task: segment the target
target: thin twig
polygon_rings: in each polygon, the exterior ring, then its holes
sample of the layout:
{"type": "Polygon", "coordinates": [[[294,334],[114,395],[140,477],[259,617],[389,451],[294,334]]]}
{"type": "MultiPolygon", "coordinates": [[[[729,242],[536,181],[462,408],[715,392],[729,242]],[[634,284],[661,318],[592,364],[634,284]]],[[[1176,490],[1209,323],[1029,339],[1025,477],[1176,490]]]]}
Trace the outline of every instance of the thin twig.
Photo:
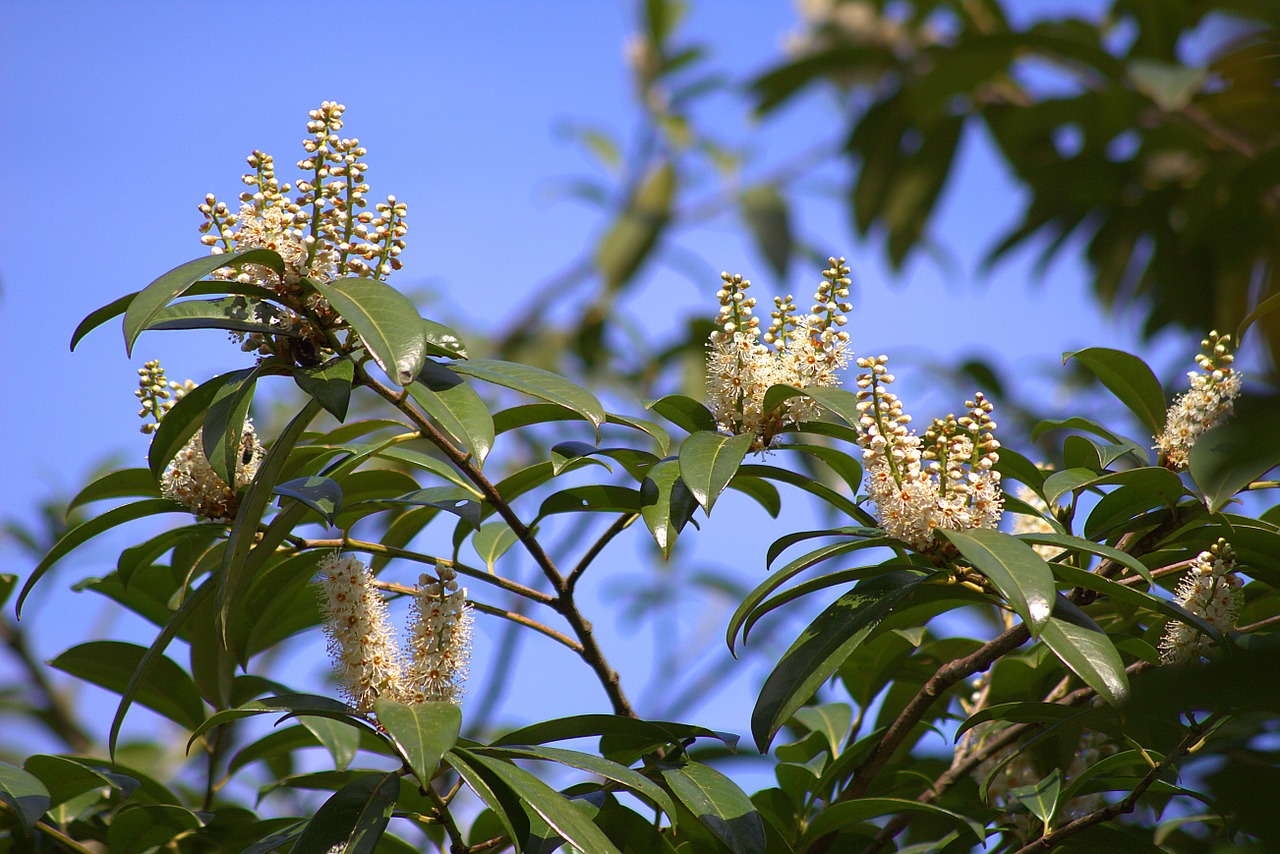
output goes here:
{"type": "Polygon", "coordinates": [[[612,539],[628,527],[639,517],[639,513],[622,513],[613,523],[596,541],[583,556],[567,578],[567,587],[571,592],[575,587],[577,582],[596,557],[600,554],[612,539]]]}

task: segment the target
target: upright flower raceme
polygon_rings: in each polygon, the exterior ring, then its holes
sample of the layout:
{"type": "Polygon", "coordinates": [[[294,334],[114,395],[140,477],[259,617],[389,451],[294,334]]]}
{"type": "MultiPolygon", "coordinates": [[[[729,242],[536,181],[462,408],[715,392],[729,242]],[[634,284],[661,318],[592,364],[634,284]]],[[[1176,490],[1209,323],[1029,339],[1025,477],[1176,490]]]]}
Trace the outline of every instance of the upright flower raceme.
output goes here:
{"type": "Polygon", "coordinates": [[[412,705],[431,701],[460,702],[468,672],[473,618],[466,597],[467,591],[458,586],[454,570],[438,564],[435,579],[424,574],[414,591],[408,656],[403,655],[389,620],[387,606],[369,569],[357,558],[331,553],[320,561],[321,608],[330,650],[342,694],[361,712],[372,712],[375,699],[384,698],[412,705]]]}
{"type": "Polygon", "coordinates": [[[1216,330],[1201,342],[1202,352],[1195,358],[1200,371],[1189,371],[1190,389],[1175,399],[1166,416],[1166,427],[1157,439],[1157,447],[1164,465],[1175,472],[1188,466],[1190,450],[1200,435],[1227,420],[1233,411],[1234,401],[1241,391],[1241,374],[1232,368],[1231,337],[1226,335],[1219,336],[1216,330]]]}
{"type": "Polygon", "coordinates": [[[765,392],[774,385],[784,384],[804,388],[839,385],[838,371],[847,365],[849,334],[840,328],[847,323],[850,271],[843,258],[831,258],[808,314],[798,312],[793,296],[777,297],[768,330],[761,334],[759,317],[754,316],[755,298],[746,296],[750,282],[739,275],[722,274],[722,288],[716,293],[721,307],[709,345],[708,368],[708,397],[720,428],[735,435],[754,435],[753,450],[768,448],[784,426],[812,418],[819,414],[815,403],[803,397],[792,398],[767,412],[764,407],[765,392]]]}
{"type": "MultiPolygon", "coordinates": [[[[1202,618],[1225,635],[1236,628],[1236,622],[1242,602],[1242,579],[1232,571],[1235,565],[1235,553],[1225,539],[1219,539],[1210,549],[1199,554],[1179,583],[1175,591],[1176,601],[1191,613],[1202,618]]],[[[1163,663],[1174,663],[1197,660],[1209,652],[1213,644],[1212,638],[1179,621],[1172,621],[1167,624],[1165,634],[1159,645],[1163,663]]]]}
{"type": "Polygon", "coordinates": [[[966,403],[967,415],[935,420],[922,437],[907,428],[911,420],[897,396],[888,390],[895,378],[887,369],[887,356],[857,359],[858,366],[866,371],[857,379],[860,436],[867,473],[867,486],[883,530],[923,552],[937,548],[936,531],[997,527],[1003,510],[1000,476],[993,467],[998,460],[999,444],[993,434],[996,425],[990,416],[994,406],[980,393],[966,403]]]}

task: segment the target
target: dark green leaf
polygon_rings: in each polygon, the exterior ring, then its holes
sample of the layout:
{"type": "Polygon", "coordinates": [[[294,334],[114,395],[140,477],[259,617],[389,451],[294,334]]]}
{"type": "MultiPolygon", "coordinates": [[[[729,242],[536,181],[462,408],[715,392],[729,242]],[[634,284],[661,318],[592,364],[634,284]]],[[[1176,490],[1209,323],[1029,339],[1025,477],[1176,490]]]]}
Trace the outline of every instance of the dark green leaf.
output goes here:
{"type": "Polygon", "coordinates": [[[927,578],[918,573],[898,571],[861,582],[826,609],[806,628],[787,651],[766,681],[752,713],[752,733],[758,748],[764,753],[777,732],[835,671],[850,653],[869,636],[879,622],[927,578]]]}
{"type": "Polygon", "coordinates": [[[307,280],[311,286],[337,310],[356,332],[374,360],[393,382],[401,386],[407,386],[421,370],[427,355],[426,328],[413,303],[398,291],[381,281],[367,278],[346,278],[327,284],[307,280]]]}
{"type": "Polygon", "coordinates": [[[474,389],[448,368],[429,359],[423,366],[415,381],[408,388],[410,395],[441,427],[470,452],[477,465],[482,465],[494,445],[495,427],[487,406],[474,389]]]}
{"type": "Polygon", "coordinates": [[[337,482],[327,477],[315,475],[296,479],[277,485],[272,493],[299,501],[317,512],[332,526],[333,516],[343,505],[343,491],[337,482]]]}
{"type": "Polygon", "coordinates": [[[187,835],[204,825],[204,821],[196,814],[180,806],[165,804],[128,804],[115,814],[111,821],[107,837],[111,852],[122,854],[138,854],[164,846],[180,835],[187,835]]]}
{"type": "Polygon", "coordinates": [[[1030,543],[1059,546],[1065,549],[1079,550],[1094,554],[1121,564],[1143,578],[1149,583],[1154,583],[1150,571],[1141,561],[1125,552],[1109,546],[1078,537],[1053,533],[1034,533],[1030,534],[1019,534],[1016,538],[1030,543]]]}
{"type": "Polygon", "coordinates": [[[24,763],[26,771],[38,778],[47,792],[50,805],[55,808],[94,790],[119,790],[123,788],[124,780],[69,757],[53,755],[36,754],[27,758],[24,763]]]}
{"type": "Polygon", "coordinates": [[[606,415],[598,400],[589,392],[560,375],[534,367],[496,360],[472,360],[467,362],[451,364],[450,368],[458,373],[515,390],[573,410],[589,420],[597,428],[606,421],[606,415]]]}
{"type": "Polygon", "coordinates": [[[917,813],[945,818],[962,827],[962,833],[972,832],[979,842],[986,840],[986,831],[982,824],[961,814],[934,805],[912,800],[882,797],[878,798],[866,798],[834,804],[824,809],[806,829],[801,841],[802,848],[825,836],[850,825],[857,824],[875,817],[908,813],[917,813]]]}
{"type": "Polygon", "coordinates": [[[858,425],[857,395],[845,389],[825,387],[800,388],[783,384],[770,387],[766,392],[762,406],[767,413],[790,398],[801,396],[811,399],[824,409],[840,418],[852,427],[858,425]]]}
{"type": "Polygon", "coordinates": [[[134,292],[121,297],[95,310],[83,319],[73,333],[70,343],[70,350],[74,351],[79,342],[91,331],[112,318],[123,314],[127,309],[139,292],[134,292]]]}
{"type": "Polygon", "coordinates": [[[777,488],[767,481],[757,478],[737,475],[730,481],[727,488],[741,492],[756,501],[771,517],[776,519],[781,511],[781,498],[777,488]]]}
{"type": "Polygon", "coordinates": [[[759,185],[746,189],[742,194],[740,202],[743,215],[759,248],[779,279],[785,279],[793,244],[791,225],[788,206],[785,199],[773,185],[759,185]]]}
{"type": "Polygon", "coordinates": [[[1089,348],[1064,354],[1063,363],[1072,358],[1081,362],[1093,372],[1098,378],[1148,429],[1152,436],[1158,436],[1164,428],[1166,412],[1164,396],[1158,380],[1144,361],[1133,355],[1117,350],[1106,348],[1089,348]]]}
{"type": "Polygon", "coordinates": [[[1060,660],[1111,705],[1117,705],[1127,697],[1129,689],[1127,676],[1118,652],[1106,634],[1074,606],[1059,596],[1055,609],[1055,615],[1048,620],[1041,629],[1041,638],[1060,660]]]}
{"type": "Polygon", "coordinates": [[[455,515],[464,520],[474,529],[479,529],[481,521],[481,508],[474,493],[459,487],[429,487],[390,499],[374,499],[380,503],[435,507],[455,515]]]}
{"type": "Polygon", "coordinates": [[[944,530],[938,532],[950,541],[975,568],[990,580],[1028,626],[1033,636],[1037,636],[1052,612],[1055,589],[1052,571],[1044,560],[1028,545],[1008,534],[999,531],[986,529],[972,529],[964,532],[944,530]]]}
{"type": "Polygon", "coordinates": [[[867,525],[875,525],[875,519],[866,511],[849,499],[827,486],[802,473],[773,466],[754,464],[742,464],[738,470],[739,475],[762,478],[786,483],[809,493],[823,500],[848,516],[867,525]]]}
{"type": "Polygon", "coordinates": [[[1070,469],[1054,473],[1044,480],[1044,497],[1051,506],[1058,503],[1060,499],[1068,493],[1110,485],[1124,485],[1144,490],[1162,499],[1165,504],[1172,506],[1186,491],[1181,481],[1175,473],[1159,467],[1144,467],[1099,475],[1087,469],[1070,469]]]}
{"type": "Polygon", "coordinates": [[[642,483],[640,491],[640,513],[665,559],[669,558],[677,538],[697,508],[697,500],[681,478],[678,460],[667,459],[653,465],[642,483]]]}
{"type": "Polygon", "coordinates": [[[95,480],[79,492],[67,506],[65,515],[69,517],[73,510],[85,504],[105,499],[127,497],[160,498],[160,491],[155,479],[149,470],[140,468],[132,468],[113,471],[95,480]]]}
{"type": "Polygon", "coordinates": [[[236,473],[245,452],[242,442],[245,422],[256,388],[256,382],[261,373],[261,366],[236,372],[217,390],[205,417],[201,440],[202,452],[219,478],[234,490],[236,489],[236,473]]]}
{"type": "Polygon", "coordinates": [[[304,694],[283,694],[258,700],[252,700],[236,708],[220,711],[201,722],[193,731],[187,745],[188,751],[198,738],[215,727],[227,724],[246,717],[272,713],[301,716],[308,715],[348,721],[355,726],[363,726],[372,730],[363,716],[353,707],[328,697],[304,694]]]}
{"type": "Polygon", "coordinates": [[[51,806],[50,792],[37,777],[18,767],[0,760],[0,802],[11,812],[18,816],[25,834],[31,835],[36,823],[51,806]]]}
{"type": "Polygon", "coordinates": [[[1195,441],[1188,456],[1191,477],[1205,498],[1211,513],[1219,511],[1239,492],[1280,464],[1280,406],[1280,396],[1263,399],[1248,397],[1238,402],[1233,419],[1206,432],[1195,441]]]}
{"type": "Polygon", "coordinates": [[[716,432],[700,431],[690,435],[681,446],[679,454],[679,469],[681,478],[700,505],[709,513],[720,493],[737,472],[755,437],[748,434],[730,437],[716,432]]]}
{"type": "Polygon", "coordinates": [[[539,517],[571,512],[640,513],[642,508],[642,497],[640,491],[625,487],[609,485],[594,484],[569,488],[552,494],[543,501],[538,513],[539,517]]]}
{"type": "Polygon", "coordinates": [[[291,854],[327,854],[332,851],[348,854],[372,854],[389,822],[400,792],[399,773],[394,771],[386,774],[374,773],[364,775],[344,786],[322,804],[290,850],[291,854]]]}
{"type": "Polygon", "coordinates": [[[374,704],[378,720],[418,779],[421,786],[429,786],[442,757],[455,746],[463,717],[458,706],[448,702],[426,702],[410,706],[379,698],[374,704]]]}
{"type": "Polygon", "coordinates": [[[597,714],[583,714],[536,723],[512,731],[494,741],[493,747],[522,746],[595,736],[630,738],[651,743],[656,746],[679,744],[689,738],[715,738],[734,749],[738,737],[729,733],[718,732],[698,726],[664,721],[646,721],[624,716],[597,714]]]}
{"type": "Polygon", "coordinates": [[[1015,723],[1038,723],[1062,721],[1079,715],[1079,709],[1073,706],[1056,703],[1030,702],[1007,702],[985,707],[967,718],[955,732],[953,740],[958,741],[963,734],[979,724],[991,721],[997,721],[1015,723]]]}
{"type": "MultiPolygon", "coordinates": [[[[553,467],[553,474],[558,476],[569,462],[576,459],[588,458],[603,453],[603,449],[589,443],[575,440],[571,440],[558,443],[551,448],[550,457],[553,467]]],[[[601,464],[611,471],[607,465],[602,462],[601,464]]]]}
{"type": "Polygon", "coordinates": [[[765,854],[765,833],[762,819],[747,795],[725,775],[706,765],[691,762],[686,765],[661,767],[660,773],[663,781],[677,799],[709,830],[735,854],[765,854]]]}
{"type": "Polygon", "coordinates": [[[336,357],[324,363],[311,367],[296,366],[291,369],[294,380],[298,387],[322,405],[327,412],[340,422],[345,421],[348,411],[354,373],[354,364],[346,357],[336,357]]]}
{"type": "Polygon", "coordinates": [[[299,338],[299,333],[278,322],[284,312],[273,303],[238,295],[211,300],[188,300],[171,304],[159,310],[146,328],[150,330],[172,330],[214,328],[246,333],[299,338]]]}
{"type": "MultiPolygon", "coordinates": [[[[128,689],[148,650],[138,645],[116,641],[92,641],[71,648],[51,661],[50,665],[81,679],[121,695],[128,689]]],[[[195,729],[204,719],[204,704],[192,679],[184,670],[167,657],[159,656],[136,688],[137,702],[189,729],[195,729]]]]}
{"type": "Polygon", "coordinates": [[[169,464],[202,426],[205,415],[223,385],[244,372],[238,371],[214,377],[186,393],[165,416],[153,437],[148,455],[149,467],[153,477],[158,481],[169,464]]]}
{"type": "Polygon", "coordinates": [[[704,404],[687,396],[673,394],[645,404],[645,408],[658,414],[690,433],[701,431],[714,431],[718,429],[714,415],[704,404]]]}

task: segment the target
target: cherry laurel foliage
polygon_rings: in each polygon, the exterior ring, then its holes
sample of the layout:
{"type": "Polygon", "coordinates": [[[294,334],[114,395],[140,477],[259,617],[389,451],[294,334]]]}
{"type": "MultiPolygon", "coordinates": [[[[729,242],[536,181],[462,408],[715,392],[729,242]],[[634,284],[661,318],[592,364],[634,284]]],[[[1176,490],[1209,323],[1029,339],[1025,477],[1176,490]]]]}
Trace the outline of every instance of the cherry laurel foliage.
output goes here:
{"type": "MultiPolygon", "coordinates": [[[[866,496],[855,393],[777,385],[763,395],[771,410],[806,396],[815,419],[785,427],[771,458],[749,454],[750,437],[724,435],[702,402],[678,393],[612,413],[584,386],[527,358],[540,324],[481,348],[418,309],[379,277],[300,282],[296,297],[213,275],[245,264],[281,277],[287,261],[269,248],[192,260],[88,316],[72,340],[123,314],[127,349],[153,329],[215,328],[259,336],[268,353],[185,394],[154,434],[149,468],[108,472],[82,489],[69,516],[26,579],[0,574],[0,597],[18,608],[52,568],[89,540],[140,518],[187,512],[158,486],[167,466],[195,436],[225,476],[251,451],[243,416],[282,376],[293,379],[294,410],[263,443],[252,478],[231,499],[232,519],[182,522],[122,551],[114,572],[78,581],[156,627],[149,645],[95,640],[64,651],[49,665],[121,697],[107,745],[96,746],[36,669],[48,705],[32,711],[69,749],[0,761],[0,850],[167,851],[729,852],[747,854],[864,851],[1275,851],[1280,829],[1271,801],[1280,784],[1275,742],[1280,656],[1280,511],[1246,512],[1280,458],[1275,400],[1241,400],[1234,419],[1200,437],[1181,475],[1150,453],[1168,404],[1157,378],[1138,356],[1098,347],[1069,355],[1134,416],[1121,425],[1076,418],[1039,423],[1033,434],[1059,470],[1048,474],[1012,448],[999,449],[1007,513],[1035,518],[1036,531],[948,530],[922,551],[885,534],[866,496]],[[418,574],[445,565],[468,582],[474,611],[562,645],[582,661],[571,677],[599,684],[601,709],[499,732],[450,702],[377,699],[370,710],[297,690],[271,668],[272,653],[292,637],[321,631],[314,581],[319,560],[337,550],[370,562],[386,596],[408,594],[418,574]],[[828,526],[777,534],[725,628],[731,652],[769,657],[746,745],[711,722],[654,720],[631,697],[574,593],[618,536],[647,536],[666,561],[728,489],[746,494],[775,516],[782,500],[820,502],[828,526]],[[1222,539],[1230,543],[1244,587],[1236,626],[1227,631],[1177,602],[1171,593],[1192,562],[1222,539]],[[139,705],[180,727],[190,759],[177,771],[162,750],[115,743],[130,706],[139,705]],[[1206,660],[1162,664],[1160,638],[1176,622],[1205,638],[1206,660]],[[786,645],[762,648],[760,634],[806,604],[817,616],[786,645]],[[743,758],[771,771],[775,783],[749,793],[733,777],[743,758]],[[284,311],[302,316],[313,342],[271,321],[284,311]],[[507,571],[515,554],[538,570],[536,584],[507,571]],[[967,637],[943,629],[955,613],[974,617],[967,637]],[[569,542],[542,533],[586,518],[569,542]],[[322,747],[322,768],[302,755],[322,747]]],[[[893,170],[859,180],[852,199],[861,229],[881,221],[896,259],[919,240],[963,119],[946,111],[959,85],[1006,96],[980,103],[1011,158],[1043,130],[999,75],[1022,49],[1052,53],[1106,81],[1079,109],[1105,125],[1138,100],[1170,135],[1220,106],[1168,53],[1157,25],[1191,27],[1200,4],[1118,2],[1141,26],[1134,57],[1115,60],[1079,21],[1011,33],[997,3],[916,3],[899,19],[869,1],[812,24],[810,50],[755,86],[764,112],[819,78],[937,69],[858,117],[849,148],[867,160],[891,143],[893,170]],[[922,29],[939,9],[965,23],[950,44],[922,29]],[[926,119],[929,133],[912,153],[902,153],[900,135],[926,119]],[[929,59],[900,67],[911,49],[929,59]]],[[[680,102],[696,97],[698,81],[679,77],[701,59],[675,42],[680,4],[645,3],[637,69],[644,92],[673,86],[676,97],[646,99],[665,141],[649,152],[587,266],[601,290],[571,338],[584,365],[605,371],[609,308],[678,223],[680,102]]],[[[736,202],[764,257],[782,272],[796,250],[782,180],[747,190],[736,202]]],[[[1099,262],[1143,227],[1124,223],[1097,232],[1099,262]]],[[[1074,225],[1036,208],[1011,245],[1040,229],[1074,225]]],[[[1161,286],[1157,251],[1140,287],[1161,286]]],[[[1275,26],[1263,4],[1233,4],[1275,26]]],[[[608,160],[610,143],[587,139],[608,160]]]]}

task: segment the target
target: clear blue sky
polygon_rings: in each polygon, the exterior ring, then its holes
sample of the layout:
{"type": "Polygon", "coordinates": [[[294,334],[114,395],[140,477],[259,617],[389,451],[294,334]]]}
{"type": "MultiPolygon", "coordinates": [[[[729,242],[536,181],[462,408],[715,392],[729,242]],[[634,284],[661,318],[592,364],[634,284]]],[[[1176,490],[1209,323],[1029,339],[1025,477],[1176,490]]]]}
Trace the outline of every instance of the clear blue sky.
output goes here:
{"type": "MultiPolygon", "coordinates": [[[[0,2],[0,97],[3,101],[5,192],[0,202],[0,314],[5,326],[3,445],[9,449],[3,515],[30,518],[32,505],[51,492],[76,488],[106,456],[139,465],[145,453],[132,394],[139,364],[158,355],[174,377],[204,378],[243,365],[240,354],[218,334],[149,333],[128,361],[115,322],[91,334],[73,355],[66,346],[73,328],[90,311],[200,253],[197,205],[208,191],[233,200],[246,153],[257,147],[274,154],[282,176],[292,175],[307,110],[328,98],[347,104],[347,128],[368,147],[373,196],[392,192],[410,205],[406,268],[392,282],[431,293],[430,314],[475,329],[511,322],[527,288],[559,270],[599,234],[597,212],[551,194],[559,180],[597,169],[555,129],[565,122],[590,122],[625,135],[634,120],[621,48],[632,25],[629,3],[596,1],[251,4],[0,2]]],[[[1085,270],[1072,258],[1053,265],[1044,281],[1032,281],[1028,259],[1016,259],[985,280],[977,270],[981,253],[1016,214],[1019,194],[980,133],[971,133],[935,223],[935,237],[957,262],[947,267],[920,256],[897,278],[886,270],[876,245],[855,245],[838,208],[812,200],[800,216],[804,231],[853,262],[858,311],[851,324],[855,350],[946,362],[976,352],[1008,364],[1051,363],[1061,351],[1096,345],[1138,349],[1132,321],[1105,321],[1087,298],[1085,270]]],[[[796,25],[789,3],[699,0],[686,32],[711,47],[718,65],[745,79],[778,56],[781,35],[796,25]]],[[[48,657],[90,634],[97,603],[61,592],[74,578],[110,571],[117,542],[102,541],[68,562],[38,590],[29,610],[41,655],[48,657]]],[[[603,706],[603,697],[582,667],[535,643],[516,691],[522,711],[538,718],[603,706]],[[549,670],[571,674],[571,689],[548,692],[534,687],[549,670]]],[[[729,560],[758,578],[762,545],[788,529],[743,504],[723,507],[681,556],[688,567],[729,560]],[[748,542],[742,532],[758,528],[764,535],[748,542]]],[[[657,336],[694,310],[713,315],[716,279],[693,283],[672,266],[654,265],[627,306],[657,336]]],[[[700,254],[710,270],[735,269],[759,279],[763,297],[776,286],[733,218],[683,235],[680,248],[700,254]]],[[[798,148],[796,133],[820,134],[832,124],[819,97],[788,111],[759,135],[759,168],[765,169],[798,148]]],[[[632,694],[643,696],[649,638],[610,620],[608,602],[594,616],[632,694]]],[[[735,687],[704,716],[717,728],[746,732],[756,668],[744,667],[735,687]]],[[[742,101],[723,97],[710,108],[723,137],[754,132],[742,101]]],[[[723,612],[713,624],[690,622],[681,630],[722,652],[723,612]]],[[[1102,2],[1014,3],[1025,16],[1065,7],[1095,15],[1102,2]]],[[[605,561],[596,595],[615,599],[618,582],[605,561]]],[[[800,295],[818,273],[796,269],[787,287],[800,295]]],[[[476,646],[478,680],[492,629],[483,627],[476,646]]],[[[324,669],[312,658],[300,682],[324,669]]]]}

